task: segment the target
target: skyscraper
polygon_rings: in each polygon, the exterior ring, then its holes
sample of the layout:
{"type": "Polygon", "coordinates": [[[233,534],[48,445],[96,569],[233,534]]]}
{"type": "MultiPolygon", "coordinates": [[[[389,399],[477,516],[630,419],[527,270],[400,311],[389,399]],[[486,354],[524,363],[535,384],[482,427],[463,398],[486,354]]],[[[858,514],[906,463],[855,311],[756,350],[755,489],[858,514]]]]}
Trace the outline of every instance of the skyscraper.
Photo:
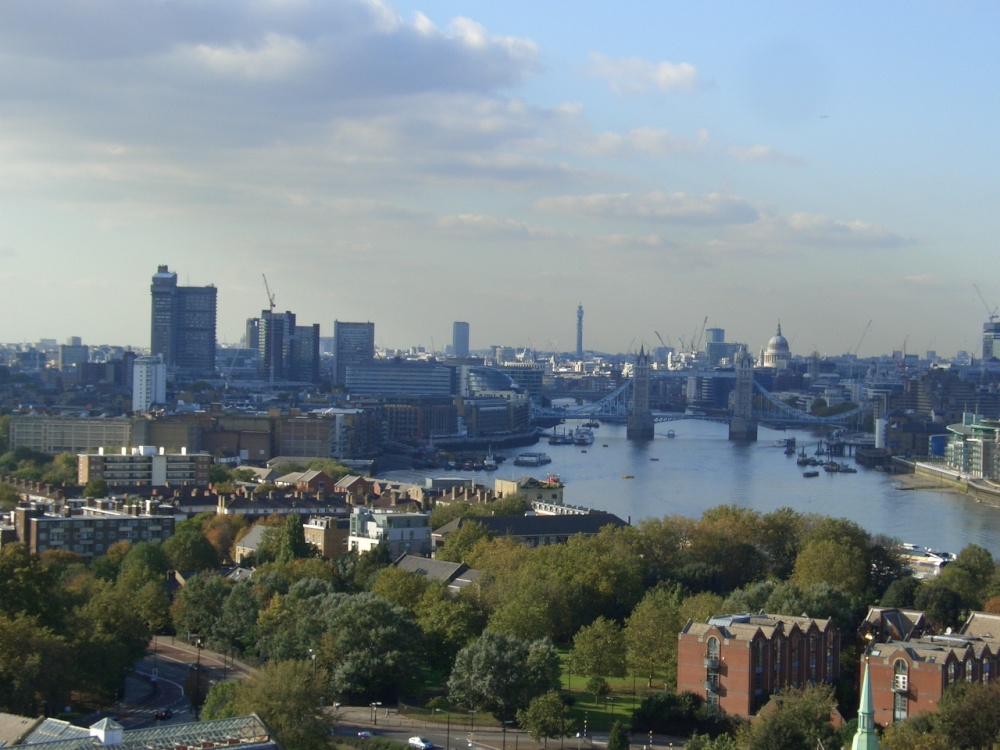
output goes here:
{"type": "Polygon", "coordinates": [[[454,356],[458,358],[467,358],[469,355],[469,338],[470,328],[468,322],[457,321],[453,323],[453,346],[454,356]]]}
{"type": "Polygon", "coordinates": [[[201,287],[182,287],[177,285],[177,275],[162,264],[152,279],[151,355],[160,355],[168,368],[175,368],[193,373],[209,373],[215,370],[217,289],[212,285],[201,287]]]}
{"type": "Polygon", "coordinates": [[[354,364],[363,364],[370,363],[375,357],[374,332],[374,323],[344,322],[335,320],[333,328],[334,332],[334,371],[335,385],[342,386],[346,384],[346,372],[348,367],[354,364]]]}
{"type": "Polygon", "coordinates": [[[576,358],[582,360],[584,356],[583,349],[583,323],[584,311],[581,303],[578,307],[577,312],[577,324],[576,347],[576,358]]]}

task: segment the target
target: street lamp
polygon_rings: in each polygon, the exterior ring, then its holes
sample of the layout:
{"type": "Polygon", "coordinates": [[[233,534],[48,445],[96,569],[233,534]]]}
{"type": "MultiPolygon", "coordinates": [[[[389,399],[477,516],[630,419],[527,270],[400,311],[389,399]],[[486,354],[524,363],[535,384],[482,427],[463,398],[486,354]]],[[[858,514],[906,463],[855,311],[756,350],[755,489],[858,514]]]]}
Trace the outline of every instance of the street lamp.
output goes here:
{"type": "Polygon", "coordinates": [[[606,705],[608,709],[607,713],[613,713],[613,702],[614,698],[611,696],[606,696],[606,705]]]}
{"type": "Polygon", "coordinates": [[[446,713],[446,720],[447,724],[446,729],[446,741],[445,750],[451,750],[450,745],[450,711],[444,711],[443,709],[435,708],[434,711],[440,713],[446,713]]]}
{"type": "Polygon", "coordinates": [[[470,724],[470,734],[474,734],[474,721],[475,715],[478,711],[475,709],[470,709],[469,713],[471,717],[470,724]]]}
{"type": "Polygon", "coordinates": [[[378,707],[382,705],[382,702],[372,702],[370,705],[371,708],[373,725],[377,726],[377,719],[378,707]]]}

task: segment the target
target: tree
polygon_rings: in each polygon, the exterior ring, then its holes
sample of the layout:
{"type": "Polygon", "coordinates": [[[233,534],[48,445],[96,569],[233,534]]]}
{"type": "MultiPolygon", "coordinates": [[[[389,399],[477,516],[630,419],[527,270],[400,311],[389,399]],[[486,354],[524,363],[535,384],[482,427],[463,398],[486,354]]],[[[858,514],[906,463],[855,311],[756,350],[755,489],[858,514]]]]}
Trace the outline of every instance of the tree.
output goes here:
{"type": "Polygon", "coordinates": [[[567,736],[571,729],[571,725],[566,715],[567,710],[564,702],[558,692],[552,691],[532,699],[527,708],[518,711],[516,715],[519,725],[525,729],[536,741],[543,740],[546,747],[548,738],[557,738],[567,736]]]}
{"type": "Polygon", "coordinates": [[[906,576],[898,579],[891,583],[885,592],[880,602],[880,606],[892,608],[912,608],[914,605],[914,598],[917,590],[920,584],[919,580],[911,576],[906,576]]]}
{"type": "Polygon", "coordinates": [[[373,593],[405,609],[412,614],[424,593],[430,585],[430,580],[425,576],[413,573],[393,566],[382,569],[377,573],[371,587],[373,593]]]}
{"type": "Polygon", "coordinates": [[[459,650],[470,643],[484,629],[485,615],[471,599],[454,597],[443,583],[437,582],[430,585],[419,599],[415,608],[415,618],[424,635],[425,659],[429,664],[444,669],[449,668],[459,650]]]}
{"type": "Polygon", "coordinates": [[[72,671],[74,656],[63,638],[39,625],[37,618],[20,615],[10,618],[0,614],[0,710],[23,715],[37,715],[45,704],[54,711],[66,703],[74,682],[72,671]]]}
{"type": "Polygon", "coordinates": [[[793,575],[791,581],[803,587],[807,587],[817,583],[826,583],[837,588],[852,597],[861,597],[867,589],[870,568],[867,556],[856,547],[834,539],[815,538],[805,544],[796,558],[793,575]]]}
{"type": "Polygon", "coordinates": [[[623,677],[626,672],[626,654],[625,641],[621,628],[615,623],[600,616],[593,624],[580,629],[574,638],[571,659],[579,672],[592,677],[623,677]]]}
{"type": "Polygon", "coordinates": [[[951,741],[951,746],[960,750],[970,750],[993,747],[1000,737],[1000,684],[959,682],[947,689],[940,702],[937,723],[939,733],[951,741]]]}
{"type": "Polygon", "coordinates": [[[326,673],[321,669],[316,669],[310,661],[290,661],[268,662],[249,679],[238,684],[234,702],[237,715],[256,713],[273,729],[282,746],[299,750],[319,750],[329,747],[329,720],[324,713],[326,673]]]}
{"type": "Polygon", "coordinates": [[[454,703],[474,709],[489,709],[510,716],[525,708],[534,697],[559,688],[559,668],[558,655],[551,643],[545,639],[529,643],[500,633],[486,631],[479,639],[462,649],[457,655],[448,684],[449,696],[454,703]]]}
{"type": "Polygon", "coordinates": [[[641,602],[637,605],[627,620],[623,633],[626,650],[626,659],[630,673],[644,675],[647,679],[647,687],[651,688],[654,677],[664,677],[665,686],[670,684],[670,675],[676,679],[677,634],[683,626],[679,610],[681,593],[678,587],[659,587],[648,592],[641,602]]]}
{"type": "Polygon", "coordinates": [[[174,626],[177,632],[183,634],[196,634],[208,639],[212,636],[215,624],[219,621],[223,606],[229,591],[229,585],[218,573],[201,573],[188,579],[185,584],[177,593],[170,611],[174,626]]]}
{"type": "Polygon", "coordinates": [[[786,750],[790,748],[813,748],[820,740],[825,747],[838,747],[837,734],[830,721],[835,704],[832,686],[807,686],[803,689],[789,688],[773,696],[765,709],[759,712],[756,721],[741,728],[738,739],[739,746],[751,750],[786,750]]]}
{"type": "Polygon", "coordinates": [[[492,538],[492,535],[483,524],[473,521],[467,521],[454,531],[447,535],[444,546],[436,552],[435,558],[443,561],[454,562],[466,562],[471,551],[480,540],[492,538]]]}
{"type": "Polygon", "coordinates": [[[923,611],[926,617],[937,630],[942,631],[946,628],[957,625],[961,614],[961,599],[959,595],[948,587],[940,585],[935,582],[921,582],[914,597],[914,606],[918,609],[923,611]]]}
{"type": "Polygon", "coordinates": [[[5,512],[13,510],[17,505],[20,500],[20,493],[13,487],[7,484],[0,484],[0,511],[5,512]]]}
{"type": "Polygon", "coordinates": [[[328,670],[333,693],[345,700],[393,700],[415,680],[423,646],[419,630],[403,609],[370,593],[332,594],[327,597],[328,604],[324,617],[324,633],[320,642],[318,663],[328,670]]]}
{"type": "Polygon", "coordinates": [[[102,478],[90,478],[85,486],[83,493],[84,497],[89,498],[104,498],[108,497],[109,491],[109,487],[107,481],[102,478]]]}
{"type": "Polygon", "coordinates": [[[609,735],[607,743],[607,750],[629,750],[630,745],[629,743],[628,732],[625,725],[619,721],[615,721],[612,726],[609,735]]]}
{"type": "Polygon", "coordinates": [[[230,718],[235,718],[240,715],[237,709],[236,701],[239,683],[234,681],[219,682],[211,686],[201,709],[200,717],[202,721],[230,718]]]}
{"type": "Polygon", "coordinates": [[[179,526],[177,531],[163,542],[163,550],[168,557],[174,569],[182,571],[204,571],[216,569],[220,563],[215,550],[197,527],[189,526],[183,528],[179,526]]]}

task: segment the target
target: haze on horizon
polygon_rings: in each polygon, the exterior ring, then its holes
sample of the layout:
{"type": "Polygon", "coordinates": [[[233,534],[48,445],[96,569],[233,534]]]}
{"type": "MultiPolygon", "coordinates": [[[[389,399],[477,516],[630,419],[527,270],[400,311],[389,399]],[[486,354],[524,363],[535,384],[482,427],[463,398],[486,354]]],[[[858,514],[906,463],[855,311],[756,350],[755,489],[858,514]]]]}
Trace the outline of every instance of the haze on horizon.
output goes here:
{"type": "Polygon", "coordinates": [[[861,356],[898,350],[978,353],[986,310],[972,286],[977,282],[990,308],[1000,303],[1000,279],[993,277],[998,218],[995,120],[999,72],[994,39],[1000,7],[986,2],[797,3],[786,0],[692,4],[636,2],[614,7],[572,3],[469,4],[450,0],[168,0],[11,0],[0,5],[0,268],[7,313],[0,322],[0,342],[81,335],[86,343],[149,344],[149,277],[164,263],[185,283],[219,287],[218,341],[234,343],[267,302],[261,275],[265,273],[278,305],[331,335],[333,319],[374,321],[379,346],[445,345],[454,320],[470,321],[472,348],[498,344],[567,350],[575,348],[576,305],[585,305],[585,348],[614,352],[692,337],[703,321],[757,350],[780,322],[794,352],[851,353],[871,319],[861,356]]]}

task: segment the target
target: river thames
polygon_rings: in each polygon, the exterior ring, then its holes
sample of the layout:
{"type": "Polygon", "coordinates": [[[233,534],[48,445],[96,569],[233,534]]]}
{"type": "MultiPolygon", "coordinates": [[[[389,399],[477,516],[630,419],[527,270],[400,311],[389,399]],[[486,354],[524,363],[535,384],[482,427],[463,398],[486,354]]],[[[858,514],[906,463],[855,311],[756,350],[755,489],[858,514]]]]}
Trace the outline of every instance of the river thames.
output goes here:
{"type": "MultiPolygon", "coordinates": [[[[858,473],[825,473],[821,468],[817,478],[803,478],[803,469],[775,443],[791,437],[812,456],[819,438],[803,430],[776,431],[760,427],[757,443],[741,444],[727,440],[727,426],[696,419],[657,424],[653,441],[628,441],[624,425],[603,424],[594,430],[595,442],[590,446],[548,445],[544,438],[535,446],[504,452],[508,459],[494,472],[433,472],[434,476],[466,476],[492,488],[493,478],[537,477],[557,474],[565,484],[565,503],[605,510],[633,523],[643,518],[679,515],[696,519],[706,510],[721,504],[732,504],[766,513],[785,506],[804,512],[852,519],[871,532],[888,534],[902,541],[956,553],[969,544],[978,544],[1000,558],[1000,509],[955,493],[925,489],[899,489],[904,485],[897,477],[858,466],[858,473]],[[553,461],[543,467],[515,467],[512,458],[524,451],[544,451],[553,461]],[[675,438],[666,437],[668,430],[674,430],[675,438]]],[[[423,484],[426,472],[393,472],[385,476],[423,484]]],[[[837,460],[854,465],[853,457],[837,460]]]]}

